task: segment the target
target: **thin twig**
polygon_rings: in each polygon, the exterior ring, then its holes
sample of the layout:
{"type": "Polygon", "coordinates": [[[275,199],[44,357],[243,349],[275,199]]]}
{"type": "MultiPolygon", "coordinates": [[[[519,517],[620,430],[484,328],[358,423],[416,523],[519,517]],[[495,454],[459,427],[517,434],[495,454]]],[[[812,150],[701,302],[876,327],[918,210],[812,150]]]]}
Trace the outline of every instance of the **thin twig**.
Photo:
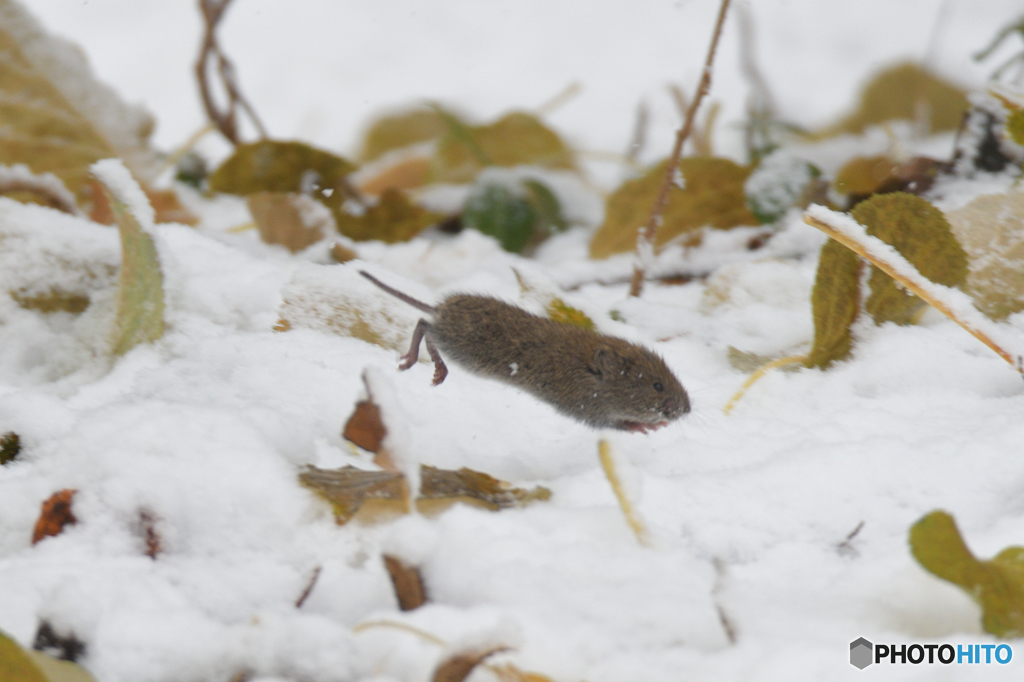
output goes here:
{"type": "Polygon", "coordinates": [[[199,0],[199,7],[205,22],[205,28],[198,59],[195,65],[195,70],[204,107],[210,120],[230,143],[236,146],[241,144],[238,128],[237,109],[244,111],[256,128],[261,138],[268,138],[266,130],[250,104],[241,92],[233,65],[221,49],[216,37],[216,29],[232,0],[199,0]],[[210,84],[208,69],[211,59],[216,65],[217,71],[227,95],[228,101],[224,108],[220,109],[214,99],[210,84]]]}
{"type": "Polygon", "coordinates": [[[295,603],[295,608],[301,608],[310,595],[318,580],[322,571],[322,566],[316,566],[306,587],[295,603]]]}
{"type": "Polygon", "coordinates": [[[683,146],[693,127],[696,113],[703,99],[710,89],[713,62],[729,5],[731,0],[722,0],[721,6],[705,63],[695,96],[689,107],[684,123],[677,133],[673,150],[670,156],[662,184],[646,225],[638,231],[636,259],[630,290],[630,296],[637,297],[641,294],[649,258],[652,254],[657,230],[668,202],[668,198],[678,166],[683,146]]]}
{"type": "Polygon", "coordinates": [[[649,121],[649,108],[645,100],[641,100],[637,106],[634,127],[630,142],[625,155],[626,162],[633,167],[637,166],[637,161],[645,146],[649,121]]]}

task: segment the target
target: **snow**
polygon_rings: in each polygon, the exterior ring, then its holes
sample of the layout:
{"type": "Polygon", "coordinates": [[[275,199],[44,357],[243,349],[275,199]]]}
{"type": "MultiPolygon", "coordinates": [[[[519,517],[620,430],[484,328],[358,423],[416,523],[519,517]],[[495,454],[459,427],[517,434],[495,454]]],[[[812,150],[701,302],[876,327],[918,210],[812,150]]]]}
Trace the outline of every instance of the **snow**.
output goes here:
{"type": "MultiPolygon", "coordinates": [[[[234,228],[248,220],[243,201],[182,192],[200,226],[154,225],[115,160],[98,164],[99,172],[157,237],[166,278],[167,332],[112,363],[102,353],[111,323],[120,253],[116,229],[0,197],[0,431],[20,434],[24,451],[0,472],[0,629],[30,647],[41,617],[87,644],[82,662],[100,682],[218,681],[247,672],[253,682],[419,682],[448,654],[474,647],[512,646],[489,659],[565,681],[817,681],[871,675],[848,664],[848,643],[861,636],[877,643],[992,643],[969,596],[919,569],[906,547],[909,526],[935,508],[953,512],[972,550],[983,559],[1023,540],[1024,386],[1016,371],[957,325],[936,314],[916,326],[863,326],[851,357],[830,369],[769,372],[725,417],[721,409],[746,377],[728,364],[729,348],[773,356],[805,352],[813,337],[809,299],[823,236],[790,211],[762,250],[745,248],[764,228],[708,231],[699,249],[670,246],[656,256],[651,272],[696,275],[685,285],[648,284],[641,299],[626,298],[632,255],[590,262],[585,245],[600,213],[600,193],[621,179],[621,166],[590,160],[590,184],[552,181],[578,225],[547,242],[531,260],[508,254],[481,234],[427,235],[404,244],[357,243],[360,261],[330,266],[322,244],[295,255],[234,228]],[[611,446],[652,542],[638,543],[598,462],[598,434],[523,393],[452,366],[444,384],[433,388],[431,363],[395,369],[420,314],[358,276],[361,268],[428,304],[456,291],[484,293],[536,307],[512,270],[590,316],[601,330],[647,344],[662,355],[690,392],[694,413],[651,434],[613,434],[611,446]],[[297,483],[305,465],[373,467],[340,433],[365,388],[364,374],[381,404],[400,463],[480,470],[521,487],[546,486],[552,499],[499,513],[459,504],[436,514],[336,526],[330,506],[297,483]],[[381,554],[389,552],[420,568],[431,602],[411,612],[399,611],[381,554]],[[30,541],[41,502],[62,488],[74,488],[77,524],[33,546],[30,541]],[[325,318],[346,304],[368,312],[387,328],[389,349],[339,334],[325,318]],[[93,304],[81,315],[25,309],[4,292],[45,293],[53,288],[87,295],[93,304]],[[141,513],[152,516],[163,550],[154,560],[144,554],[141,513]],[[319,576],[301,609],[294,605],[319,567],[319,576]],[[292,329],[273,331],[282,316],[292,329]]],[[[637,100],[650,97],[653,121],[642,161],[661,158],[679,121],[664,82],[696,83],[718,3],[704,0],[581,6],[571,2],[304,3],[251,0],[231,6],[220,36],[249,97],[273,134],[353,153],[360,128],[376,110],[429,97],[489,120],[511,107],[535,107],[575,79],[584,90],[547,120],[583,150],[621,151],[628,141],[637,100]]],[[[1017,0],[880,2],[836,3],[772,0],[751,5],[761,67],[786,118],[817,126],[838,116],[867,72],[898,57],[929,57],[940,72],[977,87],[989,68],[968,58],[1020,9],[1017,0]]],[[[25,3],[42,24],[81,43],[100,78],[156,114],[159,146],[176,146],[203,123],[191,71],[199,36],[198,11],[175,0],[92,0],[87,3],[25,3]]],[[[736,156],[746,87],[740,74],[735,24],[729,21],[721,44],[711,96],[725,103],[715,147],[736,156]]],[[[876,131],[792,151],[830,174],[852,150],[885,150],[887,135],[876,131]]],[[[1010,185],[1007,178],[981,177],[934,189],[951,208],[1010,185]]],[[[965,680],[959,666],[880,665],[887,680],[965,680]]],[[[970,671],[987,679],[1019,679],[1024,649],[1012,641],[1014,661],[970,671]]],[[[464,188],[439,188],[436,202],[460,201],[464,188]]],[[[211,135],[201,149],[215,158],[226,149],[211,135]]],[[[999,329],[1019,336],[1020,314],[999,329]]],[[[495,678],[481,669],[471,682],[495,678]]]]}

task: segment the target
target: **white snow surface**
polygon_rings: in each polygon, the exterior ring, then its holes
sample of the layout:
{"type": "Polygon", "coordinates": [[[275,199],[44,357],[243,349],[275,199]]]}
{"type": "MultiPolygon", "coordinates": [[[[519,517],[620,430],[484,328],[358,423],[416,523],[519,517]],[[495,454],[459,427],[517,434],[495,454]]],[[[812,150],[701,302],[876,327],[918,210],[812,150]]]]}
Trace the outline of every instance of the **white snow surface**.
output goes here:
{"type": "MultiPolygon", "coordinates": [[[[700,250],[665,249],[654,267],[712,276],[677,286],[649,285],[641,299],[625,298],[631,255],[596,263],[585,259],[591,223],[557,236],[530,261],[511,255],[478,233],[427,235],[404,244],[359,243],[359,255],[379,277],[429,304],[456,290],[519,298],[514,268],[562,290],[561,298],[594,318],[602,330],[647,344],[662,355],[690,392],[694,413],[652,434],[615,434],[611,444],[630,467],[651,546],[638,545],[597,462],[598,435],[524,393],[453,367],[444,385],[432,388],[429,362],[398,373],[398,353],[309,324],[272,332],[288,291],[310,316],[333,295],[331,272],[355,283],[358,264],[330,266],[317,246],[295,255],[230,229],[245,220],[237,201],[187,196],[200,227],[155,224],[166,275],[167,333],[112,363],[103,356],[115,295],[119,248],[116,229],[0,197],[0,430],[21,435],[20,458],[0,469],[0,629],[28,647],[42,618],[86,643],[83,663],[100,682],[222,682],[247,671],[252,682],[426,681],[443,655],[471,646],[512,646],[494,658],[560,681],[753,681],[1021,679],[1024,649],[1017,641],[1009,665],[878,665],[861,672],[848,664],[849,643],[862,636],[876,643],[992,643],[969,596],[920,569],[907,550],[907,530],[923,515],[939,507],[953,513],[972,550],[984,559],[1024,539],[1024,388],[1019,373],[953,322],[935,314],[916,326],[863,326],[851,358],[825,371],[771,372],[725,417],[721,408],[746,377],[728,363],[729,347],[770,356],[805,351],[813,338],[809,298],[823,236],[792,214],[762,251],[741,248],[756,229],[709,234],[700,250]],[[329,506],[297,483],[303,467],[373,466],[339,435],[363,388],[364,370],[384,389],[406,462],[479,470],[521,486],[546,485],[552,499],[496,513],[458,504],[437,515],[337,526],[329,506]],[[400,612],[380,556],[386,550],[420,566],[431,602],[413,612],[400,612]],[[73,488],[77,524],[33,546],[30,539],[43,499],[64,488],[73,488]],[[43,293],[53,286],[88,295],[93,304],[79,316],[25,309],[3,292],[43,293]],[[163,549],[155,560],[144,555],[140,511],[154,518],[163,549]],[[442,641],[441,645],[380,621],[410,625],[442,641]],[[301,609],[294,605],[319,567],[319,577],[301,609]]],[[[623,151],[638,98],[649,97],[655,115],[644,160],[662,157],[679,120],[664,83],[695,84],[718,3],[705,0],[628,3],[411,1],[286,3],[250,0],[231,6],[221,35],[245,88],[273,134],[350,152],[371,112],[426,98],[454,104],[487,121],[510,107],[535,107],[575,79],[584,92],[549,118],[582,149],[623,151]]],[[[809,0],[751,2],[761,65],[781,109],[802,124],[820,124],[839,115],[868,71],[901,56],[926,59],[948,76],[977,87],[987,69],[968,58],[1019,12],[1018,0],[825,3],[809,0]]],[[[191,70],[200,35],[195,5],[174,0],[33,1],[25,4],[48,27],[82,44],[100,78],[156,114],[160,146],[182,142],[202,121],[191,70]]],[[[711,95],[725,102],[719,147],[733,154],[746,90],[738,65],[736,24],[726,27],[711,95]]],[[[598,185],[614,186],[621,167],[592,168],[598,185]]],[[[957,185],[957,204],[993,186],[957,185]]],[[[212,136],[203,151],[224,153],[212,136]]],[[[495,679],[480,669],[470,682],[495,679]]]]}

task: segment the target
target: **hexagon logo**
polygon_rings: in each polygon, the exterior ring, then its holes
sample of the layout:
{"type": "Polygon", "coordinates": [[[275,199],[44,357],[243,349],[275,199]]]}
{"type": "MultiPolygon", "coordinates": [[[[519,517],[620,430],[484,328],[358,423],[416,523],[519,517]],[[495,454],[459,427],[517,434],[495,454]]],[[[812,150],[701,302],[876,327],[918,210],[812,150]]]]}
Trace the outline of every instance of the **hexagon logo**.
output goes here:
{"type": "Polygon", "coordinates": [[[861,637],[850,643],[850,664],[862,670],[873,663],[873,644],[865,638],[861,637]]]}

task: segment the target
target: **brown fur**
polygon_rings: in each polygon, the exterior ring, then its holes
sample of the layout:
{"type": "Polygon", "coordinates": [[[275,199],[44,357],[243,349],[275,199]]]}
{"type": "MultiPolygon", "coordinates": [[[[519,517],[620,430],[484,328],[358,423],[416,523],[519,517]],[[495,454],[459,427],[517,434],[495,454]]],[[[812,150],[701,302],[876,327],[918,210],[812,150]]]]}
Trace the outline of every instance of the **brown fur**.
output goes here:
{"type": "Polygon", "coordinates": [[[442,382],[447,372],[440,353],[469,371],[519,387],[550,404],[564,414],[594,427],[646,432],[683,416],[690,411],[689,395],[658,354],[627,341],[546,319],[489,296],[458,294],[450,296],[432,308],[381,283],[366,273],[361,273],[377,285],[422,310],[432,313],[433,321],[421,320],[414,334],[412,347],[401,365],[404,370],[415,363],[421,336],[435,363],[435,384],[442,382]]]}

